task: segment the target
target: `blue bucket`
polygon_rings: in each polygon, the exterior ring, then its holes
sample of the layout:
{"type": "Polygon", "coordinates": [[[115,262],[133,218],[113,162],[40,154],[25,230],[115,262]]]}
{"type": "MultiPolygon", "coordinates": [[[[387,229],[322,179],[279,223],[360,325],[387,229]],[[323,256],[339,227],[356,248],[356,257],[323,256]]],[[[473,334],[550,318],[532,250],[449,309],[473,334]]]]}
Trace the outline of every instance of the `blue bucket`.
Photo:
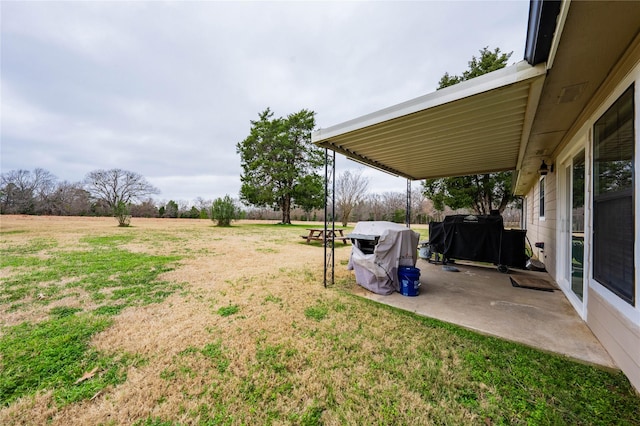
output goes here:
{"type": "Polygon", "coordinates": [[[407,266],[399,266],[398,271],[398,278],[400,285],[400,293],[405,296],[417,296],[419,292],[420,280],[420,271],[418,268],[407,266]]]}

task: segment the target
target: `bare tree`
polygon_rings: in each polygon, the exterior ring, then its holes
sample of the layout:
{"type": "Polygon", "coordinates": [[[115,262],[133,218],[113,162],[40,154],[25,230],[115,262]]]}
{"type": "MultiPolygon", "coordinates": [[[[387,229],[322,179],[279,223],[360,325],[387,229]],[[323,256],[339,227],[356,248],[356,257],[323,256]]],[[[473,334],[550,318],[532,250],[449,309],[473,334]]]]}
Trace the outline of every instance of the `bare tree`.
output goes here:
{"type": "Polygon", "coordinates": [[[203,219],[205,219],[209,218],[209,217],[210,212],[209,211],[211,206],[213,202],[212,200],[206,200],[203,198],[199,196],[194,201],[194,206],[198,209],[200,213],[199,217],[203,219]]]}
{"type": "Polygon", "coordinates": [[[64,181],[57,184],[54,191],[47,197],[43,207],[46,214],[69,216],[85,215],[91,212],[90,194],[83,188],[81,183],[71,183],[64,181]]]}
{"type": "Polygon", "coordinates": [[[137,173],[120,169],[113,169],[109,170],[95,170],[87,174],[85,181],[86,188],[92,195],[94,199],[102,201],[107,204],[112,211],[114,216],[118,220],[119,226],[128,226],[130,220],[129,205],[135,201],[151,195],[159,193],[159,190],[153,186],[141,175],[137,173]]]}
{"type": "Polygon", "coordinates": [[[411,223],[426,223],[425,206],[426,197],[423,192],[420,188],[414,188],[411,192],[411,223]]]}
{"type": "Polygon", "coordinates": [[[379,221],[383,219],[384,210],[381,196],[377,193],[372,193],[367,196],[364,202],[364,206],[363,210],[365,217],[369,220],[379,221]]]}
{"type": "Polygon", "coordinates": [[[406,193],[396,192],[384,192],[381,197],[384,211],[383,216],[384,220],[386,220],[398,223],[405,223],[406,201],[406,193]]]}
{"type": "Polygon", "coordinates": [[[27,170],[12,170],[1,175],[1,190],[0,195],[1,199],[0,206],[2,213],[7,214],[23,214],[28,213],[34,208],[33,192],[30,187],[30,172],[27,170]]]}
{"type": "Polygon", "coordinates": [[[55,187],[56,177],[45,169],[37,168],[32,172],[25,170],[12,170],[1,175],[0,184],[0,209],[2,213],[35,214],[44,213],[43,206],[55,187]]]}
{"type": "Polygon", "coordinates": [[[339,213],[341,220],[343,226],[347,226],[349,219],[354,208],[364,200],[367,192],[369,180],[362,175],[362,168],[356,172],[352,173],[348,170],[342,173],[336,180],[336,207],[339,213]]]}
{"type": "Polygon", "coordinates": [[[49,198],[51,197],[55,190],[56,186],[56,177],[48,171],[41,168],[36,168],[33,172],[33,191],[36,202],[35,214],[47,214],[46,208],[47,208],[49,198]]]}
{"type": "Polygon", "coordinates": [[[138,204],[131,205],[130,210],[132,217],[140,217],[153,218],[158,217],[158,208],[152,198],[147,198],[147,199],[138,204]]]}
{"type": "Polygon", "coordinates": [[[192,207],[190,202],[185,200],[179,200],[177,201],[178,207],[178,217],[183,218],[189,218],[191,213],[191,207],[192,207]]]}
{"type": "Polygon", "coordinates": [[[195,205],[198,209],[200,213],[200,217],[201,219],[205,219],[210,218],[210,207],[214,201],[210,200],[206,200],[201,197],[197,197],[194,201],[194,207],[195,205]]]}

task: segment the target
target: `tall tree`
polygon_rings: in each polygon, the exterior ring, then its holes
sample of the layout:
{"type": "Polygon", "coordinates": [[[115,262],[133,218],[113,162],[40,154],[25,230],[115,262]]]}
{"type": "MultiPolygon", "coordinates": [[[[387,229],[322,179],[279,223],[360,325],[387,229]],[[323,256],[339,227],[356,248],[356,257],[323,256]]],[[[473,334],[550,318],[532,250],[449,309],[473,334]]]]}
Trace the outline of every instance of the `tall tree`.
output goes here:
{"type": "Polygon", "coordinates": [[[347,226],[348,222],[353,210],[364,200],[367,192],[369,182],[367,178],[362,175],[362,170],[360,169],[356,172],[352,173],[348,170],[343,172],[336,181],[336,206],[343,226],[347,226]]]}
{"type": "Polygon", "coordinates": [[[240,154],[242,167],[240,199],[249,204],[261,207],[268,206],[281,209],[282,215],[282,223],[291,224],[291,208],[294,203],[308,209],[316,206],[320,207],[323,200],[321,195],[322,177],[318,171],[324,164],[324,151],[311,143],[311,132],[315,126],[314,112],[304,109],[285,118],[274,118],[272,111],[268,108],[259,115],[259,120],[251,122],[250,136],[237,144],[237,153],[240,154]]]}
{"type": "Polygon", "coordinates": [[[166,205],[165,208],[164,212],[163,217],[168,218],[178,218],[179,216],[179,205],[173,200],[169,200],[166,205]]]}
{"type": "Polygon", "coordinates": [[[302,209],[308,217],[313,210],[323,208],[325,200],[324,191],[324,181],[316,174],[310,174],[300,178],[298,183],[295,187],[292,197],[295,201],[295,205],[302,209]]]}
{"type": "MultiPolygon", "coordinates": [[[[471,208],[478,214],[488,214],[493,210],[499,210],[501,214],[507,206],[514,198],[511,191],[512,172],[498,172],[485,174],[433,179],[428,179],[423,182],[423,188],[425,195],[433,201],[435,210],[443,211],[445,205],[453,209],[466,208],[471,208]]],[[[512,53],[502,53],[498,47],[492,51],[485,47],[480,52],[480,57],[473,56],[469,63],[469,69],[463,72],[462,76],[453,76],[445,73],[439,82],[438,90],[505,67],[512,53]]]]}
{"type": "Polygon", "coordinates": [[[507,206],[513,199],[511,192],[512,176],[511,172],[502,172],[477,175],[472,175],[438,179],[428,179],[423,184],[424,194],[432,200],[435,210],[442,211],[446,205],[452,209],[472,208],[477,214],[484,215],[490,214],[491,210],[499,210],[501,214],[507,206]]]}
{"type": "Polygon", "coordinates": [[[159,193],[159,190],[153,186],[141,175],[137,173],[120,169],[113,169],[109,170],[95,170],[88,173],[85,179],[85,184],[87,189],[95,200],[101,201],[109,207],[120,226],[128,226],[130,218],[129,207],[132,202],[143,199],[145,197],[159,193]]]}

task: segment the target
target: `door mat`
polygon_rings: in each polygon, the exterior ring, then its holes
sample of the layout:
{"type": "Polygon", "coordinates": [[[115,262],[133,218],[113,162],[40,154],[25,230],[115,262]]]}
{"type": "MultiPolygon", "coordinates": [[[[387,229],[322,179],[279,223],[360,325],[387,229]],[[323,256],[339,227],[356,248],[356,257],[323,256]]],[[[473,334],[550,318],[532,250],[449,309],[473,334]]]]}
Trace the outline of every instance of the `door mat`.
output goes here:
{"type": "Polygon", "coordinates": [[[532,277],[519,277],[515,278],[510,276],[512,286],[516,287],[536,290],[553,292],[557,288],[554,284],[545,279],[532,277]]]}

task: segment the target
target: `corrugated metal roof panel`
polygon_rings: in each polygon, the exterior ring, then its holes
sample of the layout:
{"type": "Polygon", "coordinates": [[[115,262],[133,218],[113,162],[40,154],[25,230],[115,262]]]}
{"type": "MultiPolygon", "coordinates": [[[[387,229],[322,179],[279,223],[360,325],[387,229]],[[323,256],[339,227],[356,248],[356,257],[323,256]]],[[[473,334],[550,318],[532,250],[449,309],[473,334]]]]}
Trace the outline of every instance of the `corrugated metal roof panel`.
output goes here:
{"type": "Polygon", "coordinates": [[[544,77],[544,67],[531,67],[522,69],[522,64],[516,64],[506,73],[496,74],[495,82],[488,78],[494,73],[485,75],[481,83],[474,87],[473,80],[462,83],[463,87],[456,89],[460,97],[436,93],[365,116],[331,128],[314,133],[313,138],[315,143],[370,165],[410,179],[420,179],[516,169],[533,82],[544,77]],[[420,99],[425,107],[420,109],[420,99]]]}

